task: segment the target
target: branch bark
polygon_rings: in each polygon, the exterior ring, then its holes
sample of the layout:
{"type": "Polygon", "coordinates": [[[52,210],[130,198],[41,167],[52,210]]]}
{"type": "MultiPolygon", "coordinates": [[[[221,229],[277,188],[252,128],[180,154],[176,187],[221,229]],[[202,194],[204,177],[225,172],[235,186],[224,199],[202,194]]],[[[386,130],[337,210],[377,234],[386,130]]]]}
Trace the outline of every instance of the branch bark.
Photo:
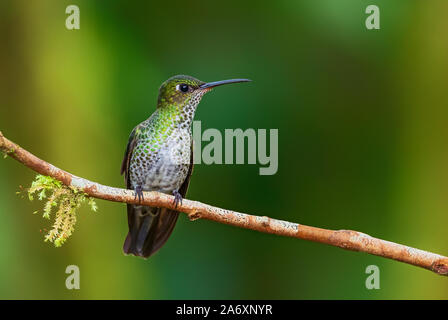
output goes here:
{"type": "MultiPolygon", "coordinates": [[[[440,275],[448,276],[448,258],[444,256],[388,241],[375,238],[360,232],[349,230],[329,230],[275,219],[264,216],[257,216],[214,207],[200,202],[184,199],[176,210],[187,214],[191,221],[200,218],[256,231],[317,242],[339,247],[348,250],[363,252],[402,262],[430,270],[440,275]]],[[[50,176],[60,181],[65,185],[78,188],[91,197],[112,201],[137,204],[134,191],[107,186],[78,177],[58,168],[47,162],[40,159],[21,147],[9,140],[0,132],[0,150],[29,168],[43,175],[50,176]]],[[[152,206],[174,209],[173,196],[157,192],[145,192],[142,204],[152,206]]]]}

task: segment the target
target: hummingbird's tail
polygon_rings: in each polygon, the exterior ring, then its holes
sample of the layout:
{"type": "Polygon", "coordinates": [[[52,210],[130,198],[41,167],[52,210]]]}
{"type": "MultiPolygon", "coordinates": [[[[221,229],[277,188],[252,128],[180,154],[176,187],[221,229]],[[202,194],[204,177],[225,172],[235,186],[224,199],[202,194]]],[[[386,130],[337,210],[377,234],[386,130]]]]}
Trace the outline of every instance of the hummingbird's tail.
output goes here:
{"type": "Polygon", "coordinates": [[[153,207],[128,204],[128,217],[129,231],[124,244],[123,249],[124,253],[147,258],[153,254],[165,244],[175,226],[179,213],[165,208],[157,208],[153,207]]]}

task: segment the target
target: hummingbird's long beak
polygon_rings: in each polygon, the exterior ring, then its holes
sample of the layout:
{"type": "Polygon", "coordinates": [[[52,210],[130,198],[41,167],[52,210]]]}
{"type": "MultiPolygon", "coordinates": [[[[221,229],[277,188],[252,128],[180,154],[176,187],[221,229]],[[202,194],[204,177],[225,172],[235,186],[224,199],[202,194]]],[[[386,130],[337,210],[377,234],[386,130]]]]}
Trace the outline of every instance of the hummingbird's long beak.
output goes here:
{"type": "Polygon", "coordinates": [[[249,82],[252,80],[246,79],[230,79],[228,80],[224,80],[206,83],[202,85],[199,86],[200,89],[210,89],[214,87],[219,86],[226,84],[238,83],[243,82],[249,82]]]}

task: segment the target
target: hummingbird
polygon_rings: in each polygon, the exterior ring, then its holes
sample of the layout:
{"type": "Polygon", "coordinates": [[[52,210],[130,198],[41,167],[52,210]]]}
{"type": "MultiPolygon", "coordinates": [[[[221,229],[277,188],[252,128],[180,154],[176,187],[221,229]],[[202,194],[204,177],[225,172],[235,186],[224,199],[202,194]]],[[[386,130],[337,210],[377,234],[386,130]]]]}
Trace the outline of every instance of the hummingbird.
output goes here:
{"type": "MultiPolygon", "coordinates": [[[[135,195],[140,204],[143,199],[143,191],[156,191],[173,195],[175,208],[181,203],[187,192],[193,168],[193,142],[191,128],[196,109],[204,94],[221,85],[252,81],[248,79],[232,79],[206,83],[190,76],[182,75],[177,75],[168,79],[160,86],[156,109],[150,117],[135,127],[130,134],[120,172],[124,175],[127,188],[135,191],[135,195]]],[[[171,234],[178,218],[179,212],[170,209],[146,206],[138,204],[127,204],[128,224],[129,230],[124,243],[123,250],[125,254],[148,258],[156,252],[164,245],[171,234]]]]}

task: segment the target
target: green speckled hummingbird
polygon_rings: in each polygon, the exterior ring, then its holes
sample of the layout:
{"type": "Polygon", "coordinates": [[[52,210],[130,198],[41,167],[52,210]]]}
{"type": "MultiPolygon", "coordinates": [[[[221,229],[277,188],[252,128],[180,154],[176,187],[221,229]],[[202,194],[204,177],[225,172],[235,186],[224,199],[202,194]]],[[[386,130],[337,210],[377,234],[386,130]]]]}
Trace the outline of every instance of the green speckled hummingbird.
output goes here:
{"type": "MultiPolygon", "coordinates": [[[[207,83],[186,75],[177,75],[165,81],[160,87],[156,110],[149,118],[135,127],[130,135],[121,168],[121,174],[125,173],[125,180],[128,189],[134,190],[140,202],[143,198],[143,191],[157,191],[174,195],[175,207],[180,203],[186,194],[193,168],[193,144],[191,127],[196,109],[203,95],[215,87],[226,84],[251,81],[247,79],[233,79],[207,83]]],[[[178,212],[164,208],[159,208],[139,205],[127,204],[129,231],[123,247],[124,253],[147,258],[159,250],[165,243],[169,237],[174,227],[178,217],[178,212]]]]}

